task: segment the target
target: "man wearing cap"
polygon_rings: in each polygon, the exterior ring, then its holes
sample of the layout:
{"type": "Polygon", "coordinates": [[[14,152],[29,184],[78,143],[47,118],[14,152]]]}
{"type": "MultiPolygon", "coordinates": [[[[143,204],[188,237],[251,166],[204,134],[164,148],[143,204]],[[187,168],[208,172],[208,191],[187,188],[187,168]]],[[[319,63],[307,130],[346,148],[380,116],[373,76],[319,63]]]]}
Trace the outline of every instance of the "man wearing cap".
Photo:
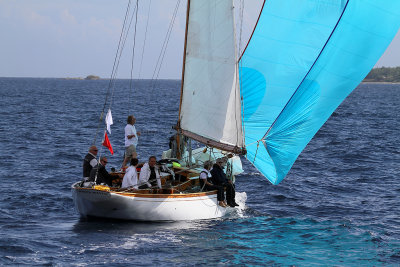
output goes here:
{"type": "Polygon", "coordinates": [[[224,158],[218,158],[213,166],[213,168],[210,172],[212,176],[212,181],[214,185],[217,185],[222,186],[226,188],[226,196],[227,204],[232,207],[238,206],[238,205],[235,201],[235,190],[231,180],[228,180],[225,173],[222,168],[224,168],[226,163],[226,159],[224,158]]]}
{"type": "Polygon", "coordinates": [[[220,186],[212,184],[210,179],[212,176],[209,170],[210,170],[212,166],[212,162],[210,161],[206,161],[203,166],[204,168],[201,172],[199,176],[199,180],[201,189],[205,191],[208,191],[217,190],[217,195],[218,205],[222,207],[227,207],[226,203],[225,202],[224,190],[223,186],[220,186]]]}

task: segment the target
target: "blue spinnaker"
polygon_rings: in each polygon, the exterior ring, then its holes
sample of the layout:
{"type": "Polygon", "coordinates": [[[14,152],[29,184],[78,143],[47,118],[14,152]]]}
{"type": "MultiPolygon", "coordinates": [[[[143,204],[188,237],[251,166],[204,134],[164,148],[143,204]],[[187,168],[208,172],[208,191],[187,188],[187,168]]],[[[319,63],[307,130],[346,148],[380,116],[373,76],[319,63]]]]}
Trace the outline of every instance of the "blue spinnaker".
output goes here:
{"type": "Polygon", "coordinates": [[[400,0],[266,0],[255,31],[239,63],[240,78],[243,109],[243,122],[248,160],[274,185],[282,181],[303,149],[339,105],[365,77],[383,53],[392,40],[400,26],[400,0]]]}

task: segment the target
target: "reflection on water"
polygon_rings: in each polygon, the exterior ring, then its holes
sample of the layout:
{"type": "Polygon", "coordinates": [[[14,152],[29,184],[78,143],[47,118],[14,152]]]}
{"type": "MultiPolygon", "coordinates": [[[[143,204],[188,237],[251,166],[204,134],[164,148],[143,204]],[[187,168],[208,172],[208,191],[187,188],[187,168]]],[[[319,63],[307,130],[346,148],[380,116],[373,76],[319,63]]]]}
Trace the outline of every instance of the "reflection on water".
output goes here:
{"type": "Polygon", "coordinates": [[[131,221],[117,220],[101,218],[91,217],[81,218],[75,223],[73,229],[74,232],[80,234],[89,234],[93,232],[97,232],[101,231],[105,233],[113,233],[114,231],[118,231],[128,235],[133,235],[139,233],[152,233],[156,231],[171,231],[178,230],[191,229],[196,228],[200,221],[186,221],[164,222],[149,222],[131,221]]]}

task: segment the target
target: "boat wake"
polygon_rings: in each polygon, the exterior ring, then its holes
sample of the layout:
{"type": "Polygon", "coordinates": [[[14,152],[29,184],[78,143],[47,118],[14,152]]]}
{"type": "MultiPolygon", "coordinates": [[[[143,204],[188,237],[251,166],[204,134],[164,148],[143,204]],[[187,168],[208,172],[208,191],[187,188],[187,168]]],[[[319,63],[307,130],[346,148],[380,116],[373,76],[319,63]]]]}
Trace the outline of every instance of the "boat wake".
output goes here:
{"type": "Polygon", "coordinates": [[[228,218],[232,219],[235,218],[244,218],[245,216],[245,212],[246,206],[245,204],[247,199],[247,195],[246,192],[236,192],[235,196],[235,200],[236,202],[239,206],[232,208],[228,207],[226,210],[226,212],[225,217],[228,218]]]}

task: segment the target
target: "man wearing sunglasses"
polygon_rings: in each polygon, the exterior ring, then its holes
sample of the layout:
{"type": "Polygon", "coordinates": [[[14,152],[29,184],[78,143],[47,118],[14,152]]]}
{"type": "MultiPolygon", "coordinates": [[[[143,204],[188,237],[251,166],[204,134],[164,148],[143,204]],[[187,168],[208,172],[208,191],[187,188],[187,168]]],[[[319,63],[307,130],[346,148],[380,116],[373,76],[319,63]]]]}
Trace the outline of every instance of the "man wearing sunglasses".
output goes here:
{"type": "Polygon", "coordinates": [[[113,186],[112,185],[113,176],[109,174],[105,168],[105,166],[108,162],[107,158],[104,156],[102,156],[98,165],[95,166],[91,171],[89,180],[93,182],[96,182],[96,184],[104,184],[109,186],[113,186]]]}

